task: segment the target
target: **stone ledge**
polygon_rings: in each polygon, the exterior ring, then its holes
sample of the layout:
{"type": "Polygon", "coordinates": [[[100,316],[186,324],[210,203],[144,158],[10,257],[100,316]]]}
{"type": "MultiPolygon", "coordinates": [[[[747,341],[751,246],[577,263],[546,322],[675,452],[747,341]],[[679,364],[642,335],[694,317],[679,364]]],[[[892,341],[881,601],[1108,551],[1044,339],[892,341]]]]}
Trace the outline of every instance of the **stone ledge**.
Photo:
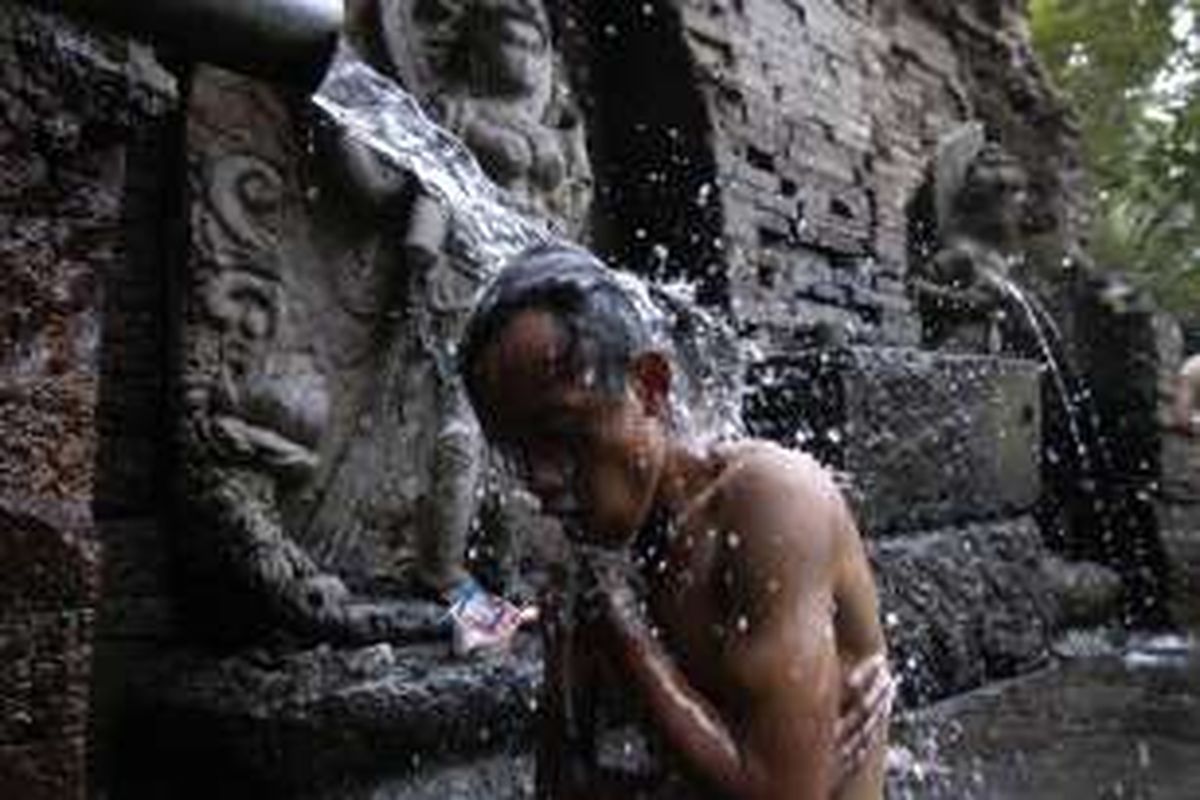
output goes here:
{"type": "Polygon", "coordinates": [[[902,699],[907,706],[922,705],[981,685],[988,681],[1029,671],[1046,660],[1059,612],[1055,589],[1044,565],[1049,557],[1033,519],[1023,518],[944,529],[908,538],[874,543],[871,558],[879,585],[881,608],[894,664],[903,677],[902,699]]]}
{"type": "Polygon", "coordinates": [[[126,753],[138,753],[138,761],[122,777],[144,785],[170,786],[175,796],[211,796],[211,792],[237,788],[240,797],[249,786],[275,797],[311,796],[330,797],[375,796],[352,793],[348,786],[423,786],[451,764],[526,748],[541,671],[539,649],[533,637],[521,637],[511,657],[464,661],[451,659],[446,645],[380,646],[338,652],[326,647],[287,655],[250,654],[222,659],[189,652],[158,656],[140,670],[126,753]]]}
{"type": "Polygon", "coordinates": [[[836,470],[845,472],[862,529],[872,536],[936,528],[955,523],[1017,516],[1034,507],[1040,492],[1040,370],[1034,363],[992,357],[939,354],[910,349],[855,347],[807,352],[753,365],[745,414],[752,433],[806,449],[836,470]]]}

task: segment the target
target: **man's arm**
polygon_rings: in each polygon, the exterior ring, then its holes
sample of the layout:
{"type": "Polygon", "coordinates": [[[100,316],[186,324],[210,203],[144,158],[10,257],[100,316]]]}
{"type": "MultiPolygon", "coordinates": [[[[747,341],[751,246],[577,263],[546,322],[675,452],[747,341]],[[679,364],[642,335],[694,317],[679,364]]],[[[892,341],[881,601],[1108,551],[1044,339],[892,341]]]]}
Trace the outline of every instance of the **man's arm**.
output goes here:
{"type": "Polygon", "coordinates": [[[575,796],[581,785],[585,785],[595,768],[594,670],[577,655],[579,627],[572,618],[565,588],[557,587],[548,591],[540,604],[544,671],[537,730],[536,795],[539,800],[558,800],[575,796]]]}
{"type": "Polygon", "coordinates": [[[827,797],[833,780],[835,722],[841,674],[833,628],[829,532],[826,517],[811,487],[786,485],[797,477],[784,474],[782,482],[768,472],[768,480],[750,480],[729,503],[743,523],[736,541],[745,543],[728,552],[729,571],[734,577],[721,674],[729,684],[726,696],[736,698],[737,720],[723,719],[711,702],[690,685],[661,645],[639,619],[630,591],[606,591],[609,623],[620,663],[640,694],[655,727],[695,779],[733,798],[796,800],[827,797]],[[815,505],[799,516],[797,503],[815,505]]]}
{"type": "Polygon", "coordinates": [[[744,772],[741,753],[728,727],[708,701],[693,688],[634,609],[629,598],[622,599],[619,592],[606,593],[605,626],[620,669],[632,682],[656,729],[689,770],[705,783],[738,797],[746,796],[747,776],[744,772]]]}

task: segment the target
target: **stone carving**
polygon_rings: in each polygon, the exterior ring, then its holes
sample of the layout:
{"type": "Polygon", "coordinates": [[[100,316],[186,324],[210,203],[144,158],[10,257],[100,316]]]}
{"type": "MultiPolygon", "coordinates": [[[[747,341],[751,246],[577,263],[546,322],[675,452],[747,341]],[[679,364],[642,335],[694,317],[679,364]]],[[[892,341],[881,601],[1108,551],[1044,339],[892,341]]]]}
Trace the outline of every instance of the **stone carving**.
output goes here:
{"type": "MultiPolygon", "coordinates": [[[[452,215],[412,179],[337,131],[310,125],[278,91],[204,71],[193,94],[190,148],[193,162],[191,276],[184,293],[179,551],[184,599],[219,637],[254,642],[276,630],[311,641],[363,642],[428,635],[443,628],[438,608],[379,598],[406,583],[415,549],[416,575],[428,590],[443,591],[465,578],[464,554],[486,481],[483,443],[456,377],[452,348],[478,287],[480,270],[449,246],[452,215]]],[[[463,138],[492,177],[529,213],[549,217],[563,233],[579,235],[586,221],[591,185],[580,118],[571,108],[544,5],[526,0],[372,0],[353,6],[351,38],[371,62],[424,99],[445,125],[463,138]]]]}
{"type": "Polygon", "coordinates": [[[487,173],[527,208],[561,222],[571,236],[580,234],[590,204],[592,182],[581,119],[570,98],[564,72],[552,45],[550,20],[542,0],[379,0],[379,66],[424,96],[444,126],[457,134],[476,156],[487,173]]]}
{"type": "Polygon", "coordinates": [[[1018,255],[1025,200],[1026,176],[1021,166],[996,143],[986,141],[981,123],[968,123],[942,140],[936,157],[933,180],[934,203],[941,248],[923,268],[916,286],[928,344],[940,349],[997,353],[1002,345],[999,281],[1007,278],[1018,255]]]}
{"type": "MultiPolygon", "coordinates": [[[[510,192],[518,208],[549,219],[563,232],[580,235],[590,200],[591,183],[581,121],[568,102],[566,86],[551,43],[550,21],[540,0],[378,0],[373,29],[357,33],[362,48],[378,68],[423,96],[442,124],[463,139],[491,178],[510,192]]],[[[415,341],[414,353],[431,375],[434,435],[424,505],[416,533],[419,577],[427,587],[442,591],[466,578],[462,563],[469,529],[476,514],[484,465],[483,441],[455,373],[453,348],[477,290],[480,270],[447,249],[451,216],[438,201],[357,144],[341,136],[331,147],[338,182],[374,211],[379,224],[371,234],[390,240],[382,249],[397,263],[380,266],[407,274],[407,331],[415,341]],[[397,227],[388,217],[398,207],[404,219],[397,227]]]]}
{"type": "Polygon", "coordinates": [[[192,281],[185,313],[181,487],[185,499],[178,542],[181,568],[188,574],[186,601],[206,604],[207,611],[192,618],[216,624],[220,638],[239,639],[282,629],[306,639],[366,641],[391,634],[385,614],[377,607],[352,602],[343,580],[321,569],[289,533],[284,508],[289,495],[315,475],[330,412],[330,392],[313,352],[302,345],[289,318],[289,279],[279,262],[278,224],[286,201],[284,177],[276,166],[253,154],[234,154],[200,163],[194,176],[192,281]]]}

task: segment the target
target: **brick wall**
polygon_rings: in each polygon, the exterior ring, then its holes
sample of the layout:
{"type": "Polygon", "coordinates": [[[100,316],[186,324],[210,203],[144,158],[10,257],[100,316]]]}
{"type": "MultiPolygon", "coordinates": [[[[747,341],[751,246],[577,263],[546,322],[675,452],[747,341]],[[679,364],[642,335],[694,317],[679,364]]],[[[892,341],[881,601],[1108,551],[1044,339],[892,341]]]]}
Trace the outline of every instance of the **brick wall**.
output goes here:
{"type": "Polygon", "coordinates": [[[637,269],[655,261],[655,250],[704,260],[689,240],[704,234],[724,272],[724,299],[745,328],[760,331],[769,349],[785,349],[819,322],[837,325],[858,341],[900,345],[917,343],[918,325],[903,284],[909,269],[909,207],[922,184],[938,139],[965,120],[977,118],[1031,169],[1033,205],[1029,228],[1052,271],[1080,227],[1085,210],[1077,133],[1032,55],[1024,18],[1012,1],[995,0],[954,3],[914,0],[666,0],[598,10],[576,0],[567,0],[559,17],[576,71],[591,126],[602,221],[608,196],[623,227],[645,231],[640,242],[610,248],[637,269]],[[709,227],[660,224],[664,206],[709,219],[709,227]],[[671,170],[651,169],[645,152],[667,152],[683,164],[671,170]],[[603,73],[616,64],[628,78],[606,87],[603,73]],[[683,113],[688,94],[698,95],[699,112],[683,113]],[[686,58],[671,55],[682,39],[686,58]]]}

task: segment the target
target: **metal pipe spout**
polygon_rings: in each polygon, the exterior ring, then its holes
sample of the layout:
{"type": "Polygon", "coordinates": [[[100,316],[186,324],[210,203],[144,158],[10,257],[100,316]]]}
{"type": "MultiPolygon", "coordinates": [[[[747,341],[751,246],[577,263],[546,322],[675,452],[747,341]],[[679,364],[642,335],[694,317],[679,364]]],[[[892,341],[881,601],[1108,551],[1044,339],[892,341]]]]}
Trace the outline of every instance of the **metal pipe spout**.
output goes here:
{"type": "Polygon", "coordinates": [[[60,11],[68,15],[99,24],[166,49],[175,56],[213,63],[242,73],[312,91],[320,83],[333,56],[344,22],[343,0],[149,0],[26,0],[29,4],[60,11]]]}

